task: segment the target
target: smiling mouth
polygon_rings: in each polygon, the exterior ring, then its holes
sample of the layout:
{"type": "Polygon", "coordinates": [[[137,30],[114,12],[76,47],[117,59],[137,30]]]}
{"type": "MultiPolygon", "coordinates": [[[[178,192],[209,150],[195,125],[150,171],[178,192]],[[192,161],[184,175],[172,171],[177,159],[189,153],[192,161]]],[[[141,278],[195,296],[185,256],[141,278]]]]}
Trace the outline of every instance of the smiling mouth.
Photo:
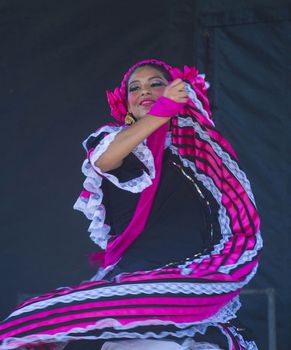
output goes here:
{"type": "Polygon", "coordinates": [[[140,102],[141,107],[142,106],[146,106],[145,107],[153,105],[155,102],[156,101],[150,100],[144,100],[140,102]]]}

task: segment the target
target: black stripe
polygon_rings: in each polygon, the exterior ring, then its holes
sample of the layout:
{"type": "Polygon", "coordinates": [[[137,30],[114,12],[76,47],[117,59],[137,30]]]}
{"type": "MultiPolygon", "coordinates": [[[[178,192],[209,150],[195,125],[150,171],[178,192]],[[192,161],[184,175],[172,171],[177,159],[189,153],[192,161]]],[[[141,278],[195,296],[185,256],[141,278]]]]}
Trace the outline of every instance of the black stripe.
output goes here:
{"type": "MultiPolygon", "coordinates": [[[[52,310],[57,310],[56,306],[59,305],[60,308],[67,306],[76,306],[86,304],[91,301],[91,302],[106,301],[110,298],[110,300],[127,300],[131,301],[136,299],[140,297],[145,298],[161,298],[161,293],[144,294],[141,292],[137,295],[130,295],[128,294],[122,297],[118,296],[114,296],[106,297],[95,299],[88,299],[81,301],[74,301],[74,300],[67,304],[61,303],[61,302],[42,309],[33,310],[17,316],[12,317],[9,319],[7,319],[5,323],[28,316],[35,314],[36,312],[39,313],[52,310]]],[[[191,294],[191,295],[180,292],[180,293],[175,294],[175,297],[186,298],[191,298],[196,297],[198,298],[202,296],[211,298],[211,295],[205,294],[197,295],[191,294]]],[[[14,328],[19,328],[19,323],[18,325],[12,326],[1,331],[0,334],[5,334],[9,330],[16,329],[14,328]]],[[[69,311],[65,313],[62,313],[62,315],[66,315],[66,314],[87,312],[89,309],[84,309],[86,310],[69,311]]],[[[173,297],[173,293],[164,293],[162,297],[173,297]]],[[[53,316],[46,316],[48,317],[38,318],[38,321],[48,319],[53,316]]],[[[36,322],[38,322],[34,320],[24,322],[24,324],[30,324],[36,322]]],[[[97,307],[93,309],[106,309],[109,307],[97,307]]],[[[212,280],[203,281],[206,285],[212,280]]],[[[219,281],[212,281],[212,283],[219,283],[219,281]]],[[[226,292],[221,294],[227,294],[226,292]]],[[[112,308],[116,308],[113,305],[112,308]]],[[[189,282],[189,279],[186,281],[189,282]]]]}
{"type": "MultiPolygon", "coordinates": [[[[136,301],[136,304],[131,304],[111,306],[99,306],[91,307],[89,306],[85,309],[72,310],[64,312],[58,312],[59,309],[57,308],[54,309],[55,313],[44,317],[38,318],[31,320],[25,321],[20,324],[6,328],[5,333],[14,329],[18,329],[21,325],[21,327],[29,325],[38,323],[44,321],[52,320],[59,317],[74,315],[81,315],[85,313],[93,311],[116,310],[127,308],[132,309],[138,309],[150,307],[153,308],[168,308],[175,307],[184,308],[182,307],[188,308],[192,308],[198,305],[189,305],[191,304],[182,305],[179,302],[175,303],[171,303],[165,304],[161,303],[152,303],[140,304],[139,301],[136,301]]],[[[208,297],[210,298],[214,295],[205,295],[203,294],[195,295],[191,294],[191,299],[199,298],[204,297],[202,298],[208,297]]],[[[174,296],[181,299],[188,299],[186,297],[184,298],[184,294],[178,294],[174,296]]],[[[159,298],[164,298],[166,296],[162,295],[162,297],[159,293],[159,298]]],[[[207,304],[203,306],[213,305],[212,303],[207,304]]],[[[230,294],[228,293],[223,293],[219,296],[226,294],[230,294]]],[[[172,294],[169,298],[173,298],[172,294]]],[[[87,303],[82,304],[86,304],[91,301],[87,301],[87,303]]],[[[77,305],[69,305],[72,306],[78,306],[77,305]]],[[[150,297],[153,298],[152,294],[150,297]]],[[[94,318],[95,316],[89,317],[94,318]]],[[[138,299],[138,296],[135,297],[138,299]]]]}
{"type": "MultiPolygon", "coordinates": [[[[239,200],[243,205],[244,206],[246,211],[249,218],[250,220],[250,216],[248,211],[244,202],[237,192],[226,179],[218,175],[216,171],[210,163],[205,159],[200,157],[193,156],[189,155],[191,156],[183,156],[183,158],[186,158],[195,163],[197,167],[197,170],[199,170],[199,173],[209,176],[214,181],[212,177],[208,175],[197,166],[196,161],[199,160],[203,163],[209,166],[213,171],[221,182],[223,183],[223,182],[229,185],[233,190],[239,200]]],[[[227,192],[225,192],[223,188],[219,190],[227,196],[234,207],[237,213],[238,222],[242,232],[244,232],[244,230],[241,219],[240,214],[240,212],[236,204],[233,199],[229,196],[227,192]]],[[[227,210],[227,212],[230,220],[232,222],[231,216],[230,215],[227,210]]],[[[251,225],[252,227],[252,223],[250,223],[251,225]]]]}
{"type": "MultiPolygon", "coordinates": [[[[208,175],[201,170],[199,168],[196,163],[196,159],[207,165],[211,168],[218,178],[221,181],[229,186],[235,194],[236,196],[243,206],[248,217],[248,219],[253,231],[253,233],[255,233],[255,229],[253,219],[252,221],[251,215],[247,206],[245,202],[239,194],[236,189],[236,188],[231,185],[223,176],[219,176],[217,173],[216,169],[213,168],[212,164],[208,162],[208,160],[203,158],[191,155],[183,156],[183,158],[185,158],[195,163],[195,164],[200,172],[200,173],[205,174],[213,179],[210,175],[208,175]]],[[[225,194],[229,199],[235,208],[235,209],[237,213],[238,221],[242,232],[246,232],[243,226],[240,214],[240,211],[235,203],[233,199],[231,199],[227,192],[223,189],[223,184],[222,187],[221,192],[225,194]]],[[[231,174],[226,166],[222,166],[227,172],[231,174]]],[[[253,206],[250,199],[248,198],[249,200],[251,205],[253,206]]]]}
{"type": "MultiPolygon", "coordinates": [[[[216,127],[214,127],[207,125],[201,125],[198,121],[194,119],[194,122],[198,123],[202,130],[208,133],[208,134],[208,135],[213,142],[220,146],[223,151],[228,154],[233,161],[237,162],[237,158],[232,155],[225,147],[224,145],[220,143],[214,138],[210,135],[209,136],[208,130],[208,129],[212,130],[217,133],[219,137],[221,137],[223,141],[225,141],[234,153],[235,155],[235,153],[231,145],[223,135],[220,131],[218,131],[216,127]]],[[[200,136],[193,126],[189,125],[190,126],[180,126],[177,124],[173,126],[177,129],[183,129],[187,128],[191,129],[195,132],[195,136],[198,136],[200,139],[200,136]]],[[[182,137],[182,135],[176,134],[174,135],[177,135],[175,136],[182,137]]],[[[193,138],[195,138],[193,135],[192,133],[193,138]]],[[[186,117],[190,117],[192,116],[188,116],[186,117]]],[[[187,136],[189,136],[188,133],[187,136]]]]}
{"type": "Polygon", "coordinates": [[[108,135],[110,133],[106,132],[102,132],[97,136],[93,136],[93,135],[88,138],[86,144],[86,149],[89,150],[96,147],[104,137],[108,135]]]}
{"type": "MultiPolygon", "coordinates": [[[[110,332],[116,335],[120,334],[123,332],[127,332],[128,334],[135,333],[143,334],[149,331],[150,331],[155,334],[159,335],[160,334],[164,331],[173,332],[182,331],[177,326],[173,325],[147,325],[145,326],[138,326],[131,329],[118,330],[111,327],[104,328],[102,329],[94,330],[86,332],[86,335],[90,336],[96,336],[100,337],[102,333],[106,332],[110,332]]],[[[74,333],[73,336],[82,336],[85,334],[81,333],[74,333]]],[[[114,340],[118,338],[113,337],[115,338],[113,338],[109,340],[114,340]]],[[[192,325],[184,329],[190,328],[194,325],[192,325]]],[[[120,339],[124,339],[124,337],[120,339]]]]}
{"type": "MultiPolygon", "coordinates": [[[[173,307],[178,307],[183,308],[181,307],[190,308],[197,307],[197,305],[181,305],[180,303],[174,304],[157,304],[153,303],[143,304],[142,305],[137,303],[137,304],[120,305],[114,306],[100,307],[96,307],[90,308],[89,306],[85,309],[73,310],[65,312],[57,312],[57,308],[55,309],[55,313],[51,315],[23,322],[23,323],[7,328],[3,334],[12,331],[21,327],[25,327],[29,325],[36,325],[41,322],[50,320],[52,321],[59,317],[71,316],[76,316],[84,314],[88,312],[95,311],[114,310],[118,310],[126,308],[133,309],[140,309],[149,307],[154,309],[157,308],[161,308],[165,309],[173,307]]],[[[93,317],[84,318],[81,322],[84,320],[97,319],[104,318],[104,316],[91,316],[93,317]]],[[[62,325],[71,324],[72,321],[68,321],[64,322],[53,323],[55,324],[62,325]]],[[[74,318],[74,320],[80,320],[80,318],[74,318]]],[[[121,317],[120,315],[116,317],[121,317]]],[[[192,298],[194,297],[192,294],[192,298]]],[[[109,316],[112,317],[116,316],[109,316]]]]}
{"type": "Polygon", "coordinates": [[[238,236],[234,236],[234,238],[232,242],[231,249],[230,247],[230,252],[226,254],[224,254],[224,257],[219,267],[223,266],[228,259],[230,255],[231,255],[235,248],[237,240],[238,240],[238,236]]]}
{"type": "MultiPolygon", "coordinates": [[[[259,252],[258,250],[258,254],[257,254],[249,261],[246,263],[248,264],[252,262],[257,259],[257,258],[261,256],[260,250],[259,252]]],[[[241,268],[241,264],[240,266],[235,267],[237,268],[232,269],[232,273],[234,273],[240,269],[241,268]]]]}
{"type": "MultiPolygon", "coordinates": [[[[213,151],[215,155],[215,156],[208,150],[200,147],[196,145],[195,144],[195,149],[199,150],[206,153],[210,155],[210,156],[214,161],[216,163],[217,167],[221,168],[221,166],[218,162],[217,159],[221,160],[219,156],[213,151]]],[[[180,149],[187,148],[192,148],[193,150],[193,145],[185,143],[182,144],[184,145],[180,145],[177,143],[173,143],[173,145],[180,149]]],[[[210,145],[207,143],[206,143],[206,144],[210,145]]]]}
{"type": "MultiPolygon", "coordinates": [[[[64,326],[77,325],[81,322],[77,318],[77,323],[75,319],[66,322],[58,323],[57,324],[57,327],[52,327],[56,324],[55,322],[54,325],[42,326],[29,331],[22,332],[17,335],[17,337],[22,337],[37,333],[40,333],[49,330],[57,329],[64,326]]],[[[146,317],[151,317],[156,319],[160,316],[160,317],[164,317],[168,315],[162,315],[157,316],[155,313],[151,314],[146,313],[148,314],[136,315],[130,315],[110,316],[106,316],[106,318],[113,318],[117,320],[122,319],[126,319],[137,318],[139,317],[144,319],[146,317]]],[[[82,319],[81,323],[92,322],[96,322],[96,321],[104,319],[104,316],[96,317],[90,317],[82,319]]]]}

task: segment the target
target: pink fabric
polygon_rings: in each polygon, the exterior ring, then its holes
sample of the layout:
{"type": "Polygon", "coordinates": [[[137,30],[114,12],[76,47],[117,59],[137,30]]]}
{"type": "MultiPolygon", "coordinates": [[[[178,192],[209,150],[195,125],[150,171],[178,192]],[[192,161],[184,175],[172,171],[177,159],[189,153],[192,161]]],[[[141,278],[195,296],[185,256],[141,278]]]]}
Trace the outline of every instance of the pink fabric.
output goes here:
{"type": "MultiPolygon", "coordinates": [[[[152,185],[143,191],[140,198],[135,212],[128,226],[122,234],[112,242],[108,244],[105,253],[98,253],[94,256],[97,261],[99,257],[103,267],[114,265],[122,256],[124,252],[143,230],[150,212],[156,191],[158,187],[161,171],[165,140],[168,129],[168,125],[164,124],[151,135],[147,140],[147,144],[153,155],[155,160],[156,175],[152,185]]],[[[163,96],[161,96],[152,107],[148,113],[148,114],[161,117],[171,117],[176,115],[183,108],[184,104],[176,102],[163,96]]]]}
{"type": "Polygon", "coordinates": [[[173,117],[179,113],[182,109],[184,105],[184,103],[179,103],[175,101],[164,96],[160,96],[151,108],[147,114],[154,116],[161,117],[173,117]]]}
{"type": "MultiPolygon", "coordinates": [[[[210,305],[209,298],[203,297],[187,297],[183,298],[179,297],[154,297],[144,298],[137,296],[136,298],[130,299],[122,299],[106,301],[94,301],[84,304],[64,307],[43,312],[23,317],[22,320],[18,319],[14,321],[7,322],[2,328],[3,329],[19,325],[24,322],[35,320],[46,317],[51,316],[55,314],[60,314],[65,313],[69,311],[79,311],[88,309],[89,310],[97,307],[99,308],[119,306],[123,305],[128,307],[133,306],[131,307],[150,304],[163,305],[180,305],[181,307],[186,306],[195,306],[210,305]]],[[[226,303],[236,295],[237,295],[237,292],[234,292],[227,295],[223,295],[213,296],[211,299],[211,305],[217,304],[226,303]]]]}
{"type": "Polygon", "coordinates": [[[151,135],[147,140],[147,144],[154,157],[156,170],[156,176],[151,186],[150,186],[143,191],[141,195],[135,212],[128,226],[120,236],[108,244],[106,250],[103,262],[103,267],[113,265],[119,261],[125,251],[129,246],[138,236],[142,231],[146,223],[154,198],[159,182],[161,173],[163,153],[164,153],[164,147],[166,136],[168,129],[168,124],[164,124],[151,135]]]}
{"type": "MultiPolygon", "coordinates": [[[[196,322],[212,316],[224,305],[222,304],[218,304],[214,305],[200,305],[193,307],[173,306],[165,308],[166,307],[142,307],[142,315],[139,314],[141,310],[139,307],[131,308],[124,307],[120,309],[107,308],[106,310],[82,312],[77,314],[80,324],[74,325],[77,327],[82,327],[84,323],[81,319],[96,318],[94,319],[84,324],[93,326],[96,322],[96,319],[100,318],[109,318],[127,316],[129,315],[134,317],[135,315],[140,316],[141,319],[156,318],[160,316],[159,318],[165,320],[171,320],[177,322],[196,322]]],[[[59,316],[52,319],[39,321],[23,327],[18,327],[8,332],[4,336],[0,336],[0,340],[1,340],[7,337],[13,337],[21,333],[31,331],[40,327],[52,326],[52,329],[46,330],[45,333],[57,333],[65,329],[71,329],[63,326],[57,325],[71,321],[74,315],[66,315],[64,316],[59,316]]]]}

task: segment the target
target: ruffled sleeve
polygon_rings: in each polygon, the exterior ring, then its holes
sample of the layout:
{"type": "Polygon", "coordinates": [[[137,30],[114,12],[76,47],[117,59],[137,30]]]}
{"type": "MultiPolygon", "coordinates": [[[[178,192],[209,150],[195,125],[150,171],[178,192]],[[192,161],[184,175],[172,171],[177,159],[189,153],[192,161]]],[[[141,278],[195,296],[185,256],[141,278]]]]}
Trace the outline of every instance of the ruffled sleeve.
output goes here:
{"type": "Polygon", "coordinates": [[[152,184],[152,180],[155,176],[154,160],[151,152],[146,145],[145,142],[139,144],[125,160],[120,168],[109,172],[102,172],[95,164],[96,160],[105,152],[118,133],[124,129],[124,126],[119,127],[113,126],[105,126],[89,136],[89,137],[83,144],[88,153],[88,158],[93,169],[100,175],[106,178],[119,188],[135,193],[141,192],[150,185],[152,184]]]}
{"type": "Polygon", "coordinates": [[[105,178],[121,189],[136,193],[141,192],[146,188],[152,184],[152,180],[155,176],[154,160],[151,152],[144,142],[138,145],[125,159],[121,167],[109,172],[103,172],[97,167],[94,164],[101,154],[105,152],[118,133],[124,129],[124,126],[120,126],[106,125],[90,135],[83,143],[83,145],[87,152],[87,157],[82,166],[82,171],[86,178],[83,184],[84,189],[74,205],[74,209],[81,211],[91,222],[88,230],[90,233],[90,238],[103,249],[105,249],[110,235],[111,227],[105,223],[106,219],[106,209],[103,203],[102,181],[105,178]]]}

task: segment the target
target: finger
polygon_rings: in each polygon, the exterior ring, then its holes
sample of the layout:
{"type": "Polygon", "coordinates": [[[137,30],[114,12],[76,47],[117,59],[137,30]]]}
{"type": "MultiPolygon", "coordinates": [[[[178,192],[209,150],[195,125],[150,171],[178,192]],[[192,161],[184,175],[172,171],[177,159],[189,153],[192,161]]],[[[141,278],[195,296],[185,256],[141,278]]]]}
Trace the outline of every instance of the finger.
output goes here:
{"type": "Polygon", "coordinates": [[[175,87],[179,85],[179,84],[183,84],[183,81],[179,78],[178,78],[173,81],[172,82],[170,85],[171,87],[175,87]]]}
{"type": "Polygon", "coordinates": [[[188,95],[185,90],[179,90],[178,92],[178,96],[181,97],[188,97],[188,95]]]}
{"type": "Polygon", "coordinates": [[[186,85],[182,80],[179,85],[178,83],[176,86],[176,87],[178,90],[179,91],[185,91],[186,85]]]}
{"type": "Polygon", "coordinates": [[[184,99],[188,100],[189,97],[188,96],[184,91],[182,94],[181,92],[179,97],[184,99]]]}

